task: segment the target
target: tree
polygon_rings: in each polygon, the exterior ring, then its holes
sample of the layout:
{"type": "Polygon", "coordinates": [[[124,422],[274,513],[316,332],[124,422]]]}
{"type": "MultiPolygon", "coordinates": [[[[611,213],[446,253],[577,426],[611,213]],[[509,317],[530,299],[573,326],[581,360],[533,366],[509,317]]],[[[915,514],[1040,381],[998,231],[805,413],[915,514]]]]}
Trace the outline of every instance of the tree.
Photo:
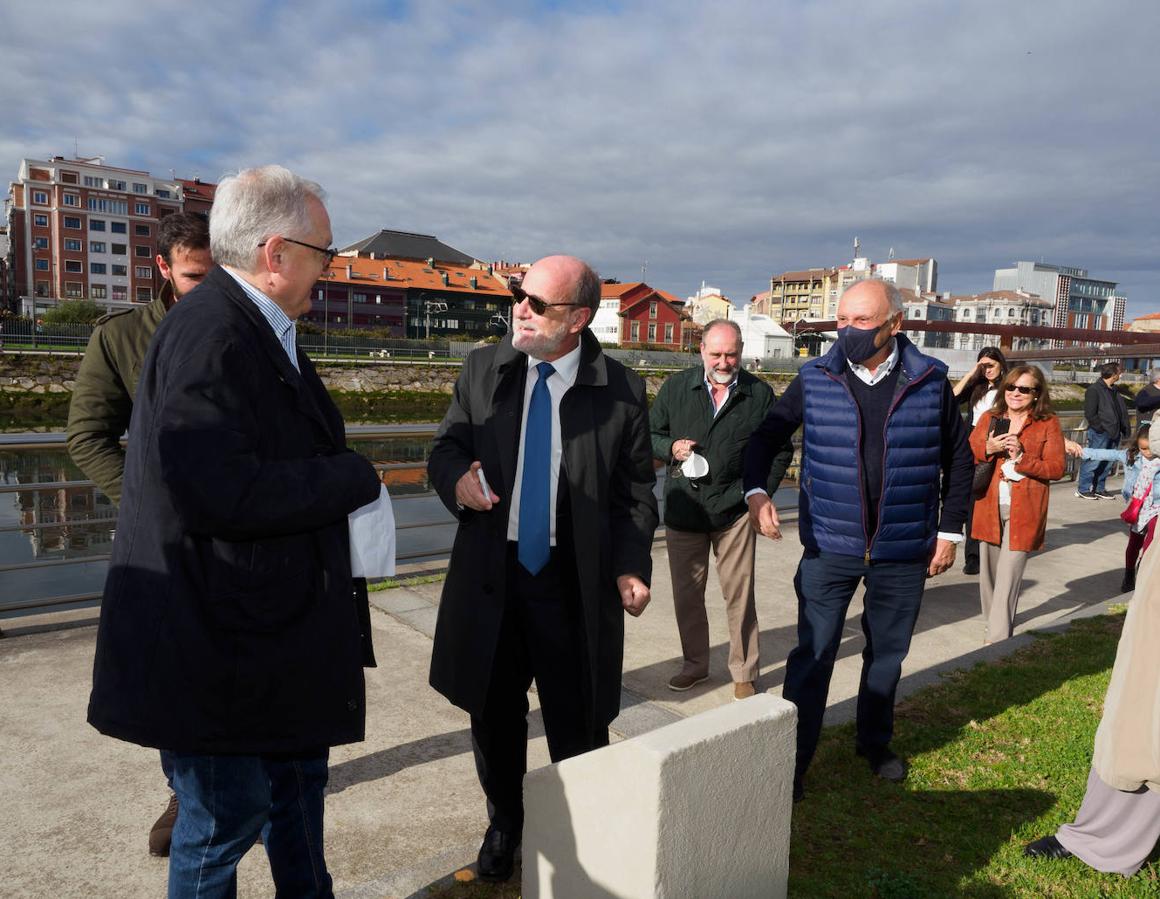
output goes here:
{"type": "Polygon", "coordinates": [[[45,324],[61,324],[70,323],[91,324],[105,314],[105,310],[92,301],[84,300],[71,300],[62,302],[44,313],[41,318],[45,324]]]}

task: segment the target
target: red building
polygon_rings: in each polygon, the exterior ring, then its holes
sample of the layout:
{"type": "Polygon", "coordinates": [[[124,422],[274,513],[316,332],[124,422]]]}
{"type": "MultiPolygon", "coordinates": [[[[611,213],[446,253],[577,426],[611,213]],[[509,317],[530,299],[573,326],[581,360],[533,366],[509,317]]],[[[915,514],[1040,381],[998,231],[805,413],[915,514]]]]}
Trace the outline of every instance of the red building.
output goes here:
{"type": "Polygon", "coordinates": [[[633,289],[624,292],[620,311],[621,325],[621,347],[650,347],[678,352],[689,347],[697,329],[691,318],[684,310],[684,301],[667,292],[652,288],[642,282],[634,285],[606,285],[606,287],[629,287],[633,289]]]}

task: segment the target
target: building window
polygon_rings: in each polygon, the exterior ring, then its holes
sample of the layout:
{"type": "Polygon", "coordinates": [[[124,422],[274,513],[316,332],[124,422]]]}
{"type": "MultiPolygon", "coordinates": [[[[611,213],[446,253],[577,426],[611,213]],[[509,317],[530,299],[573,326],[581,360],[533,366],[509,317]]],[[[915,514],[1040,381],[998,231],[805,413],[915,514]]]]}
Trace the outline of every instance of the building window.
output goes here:
{"type": "Polygon", "coordinates": [[[127,223],[123,222],[114,222],[116,221],[110,223],[110,230],[112,233],[127,234],[127,223]]]}
{"type": "Polygon", "coordinates": [[[90,231],[97,231],[104,232],[106,229],[106,223],[104,220],[90,219],[89,226],[90,231]]]}
{"type": "Polygon", "coordinates": [[[648,328],[648,341],[655,344],[657,331],[656,323],[649,323],[648,328]]]}
{"type": "Polygon", "coordinates": [[[127,287],[123,285],[113,285],[112,290],[112,299],[116,301],[117,299],[123,301],[127,299],[127,287]]]}
{"type": "Polygon", "coordinates": [[[127,255],[127,245],[122,243],[113,243],[111,246],[111,250],[114,255],[127,255]]]}
{"type": "Polygon", "coordinates": [[[63,196],[63,205],[73,207],[80,207],[80,199],[79,195],[65,193],[63,196]]]}
{"type": "Polygon", "coordinates": [[[359,293],[354,293],[352,298],[354,303],[367,303],[367,295],[364,293],[359,293]]]}
{"type": "Polygon", "coordinates": [[[160,198],[167,199],[172,199],[172,192],[167,189],[159,188],[155,190],[155,195],[160,198]]]}
{"type": "Polygon", "coordinates": [[[104,213],[124,215],[128,215],[128,202],[124,200],[105,198],[89,197],[87,205],[89,210],[97,212],[104,213]]]}
{"type": "Polygon", "coordinates": [[[152,279],[152,268],[149,266],[135,266],[134,269],[135,277],[139,279],[152,279]]]}
{"type": "Polygon", "coordinates": [[[34,226],[39,227],[48,227],[48,216],[45,214],[34,214],[33,221],[34,226]]]}
{"type": "Polygon", "coordinates": [[[108,189],[119,191],[126,191],[127,186],[125,181],[116,179],[108,179],[108,189]]]}
{"type": "Polygon", "coordinates": [[[65,260],[65,270],[70,273],[83,273],[83,265],[81,261],[77,260],[65,260]]]}
{"type": "Polygon", "coordinates": [[[35,237],[33,240],[33,245],[34,249],[47,250],[48,248],[48,237],[35,237]]]}
{"type": "Polygon", "coordinates": [[[658,305],[656,301],[650,302],[649,317],[653,319],[657,318],[657,309],[658,305]]]}
{"type": "Polygon", "coordinates": [[[43,281],[37,281],[35,285],[35,294],[39,297],[45,297],[49,296],[49,282],[43,281]]]}
{"type": "Polygon", "coordinates": [[[113,276],[127,276],[127,266],[123,265],[113,264],[111,270],[113,276]]]}
{"type": "Polygon", "coordinates": [[[134,204],[135,212],[136,215],[141,215],[146,216],[150,215],[151,206],[147,203],[141,203],[139,202],[134,204]]]}
{"type": "Polygon", "coordinates": [[[136,287],[136,301],[147,302],[152,299],[152,287],[136,287]]]}
{"type": "Polygon", "coordinates": [[[74,216],[64,216],[63,219],[64,227],[67,229],[73,229],[80,230],[82,226],[81,218],[74,216]]]}
{"type": "Polygon", "coordinates": [[[65,282],[65,295],[69,298],[79,298],[83,296],[83,284],[79,282],[65,282]]]}
{"type": "Polygon", "coordinates": [[[45,259],[35,259],[35,269],[39,271],[49,271],[49,260],[45,259]]]}
{"type": "Polygon", "coordinates": [[[107,267],[106,263],[100,263],[92,262],[90,265],[90,274],[97,275],[105,275],[107,272],[107,267]]]}
{"type": "Polygon", "coordinates": [[[64,241],[64,248],[66,251],[81,252],[83,251],[83,245],[81,240],[73,238],[66,238],[64,241]]]}
{"type": "Polygon", "coordinates": [[[149,246],[139,245],[135,245],[135,256],[142,258],[149,258],[152,254],[149,246]]]}
{"type": "Polygon", "coordinates": [[[630,338],[632,342],[639,342],[639,337],[640,323],[636,321],[632,321],[630,328],[630,338]]]}
{"type": "Polygon", "coordinates": [[[85,175],[83,179],[83,182],[86,187],[93,188],[103,188],[103,178],[96,176],[85,175]]]}
{"type": "Polygon", "coordinates": [[[134,232],[135,236],[141,236],[148,237],[151,233],[151,227],[148,225],[136,224],[134,227],[134,232]]]}
{"type": "Polygon", "coordinates": [[[61,171],[59,174],[59,178],[62,183],[72,184],[74,185],[78,183],[78,176],[76,172],[66,171],[61,171]]]}
{"type": "Polygon", "coordinates": [[[106,285],[91,284],[90,287],[90,297],[93,299],[105,299],[107,296],[107,289],[106,285]]]}
{"type": "Polygon", "coordinates": [[[48,205],[48,193],[44,191],[34,190],[32,193],[32,202],[41,205],[48,205]]]}
{"type": "Polygon", "coordinates": [[[664,339],[666,343],[673,343],[674,325],[671,323],[665,323],[665,337],[664,339]]]}
{"type": "Polygon", "coordinates": [[[148,185],[144,183],[134,182],[132,186],[133,192],[136,194],[147,195],[149,191],[148,185]]]}
{"type": "Polygon", "coordinates": [[[107,246],[105,242],[101,241],[90,241],[90,253],[103,253],[107,252],[107,246]]]}

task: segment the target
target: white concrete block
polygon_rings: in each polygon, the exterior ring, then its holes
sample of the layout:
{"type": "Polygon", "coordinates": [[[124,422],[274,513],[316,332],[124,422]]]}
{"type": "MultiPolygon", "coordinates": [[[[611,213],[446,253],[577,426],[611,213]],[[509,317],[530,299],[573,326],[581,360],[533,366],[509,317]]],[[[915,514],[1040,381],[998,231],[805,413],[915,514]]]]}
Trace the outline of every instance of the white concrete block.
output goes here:
{"type": "Polygon", "coordinates": [[[524,780],[523,895],[527,899],[745,899],[774,899],[786,896],[797,708],[776,695],[758,694],[593,752],[530,772],[524,780]]]}

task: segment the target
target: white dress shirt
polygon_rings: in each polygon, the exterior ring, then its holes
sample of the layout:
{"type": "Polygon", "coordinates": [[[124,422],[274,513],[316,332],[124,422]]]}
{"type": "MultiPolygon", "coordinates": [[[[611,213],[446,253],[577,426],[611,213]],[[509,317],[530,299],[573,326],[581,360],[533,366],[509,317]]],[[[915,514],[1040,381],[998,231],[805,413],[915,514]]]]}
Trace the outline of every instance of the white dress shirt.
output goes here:
{"type": "MultiPolygon", "coordinates": [[[[551,402],[551,456],[549,504],[550,514],[550,545],[556,545],[556,525],[557,487],[562,458],[562,445],[559,410],[562,398],[573,385],[577,376],[581,349],[579,345],[571,351],[551,363],[556,372],[546,381],[551,402]]],[[[517,542],[519,530],[519,513],[524,461],[524,453],[527,418],[533,390],[540,374],[535,368],[542,360],[529,356],[527,361],[528,369],[523,400],[517,464],[510,505],[507,540],[517,542]]]]}

